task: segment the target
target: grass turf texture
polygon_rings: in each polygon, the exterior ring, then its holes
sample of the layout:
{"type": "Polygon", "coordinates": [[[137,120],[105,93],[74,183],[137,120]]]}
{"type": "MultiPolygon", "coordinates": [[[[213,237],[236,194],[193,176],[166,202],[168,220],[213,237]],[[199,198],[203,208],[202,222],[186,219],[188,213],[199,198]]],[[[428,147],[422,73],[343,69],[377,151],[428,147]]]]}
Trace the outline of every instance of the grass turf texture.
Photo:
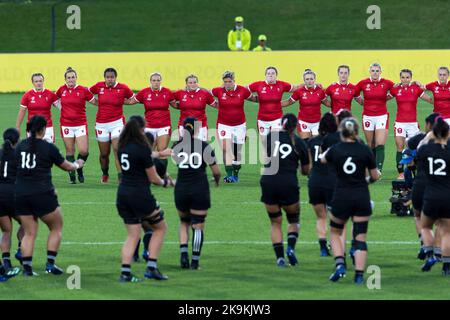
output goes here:
{"type": "MultiPolygon", "coordinates": [[[[117,187],[115,169],[111,169],[111,182],[106,185],[100,184],[100,171],[98,161],[98,150],[93,131],[96,107],[89,106],[90,142],[90,157],[85,168],[86,184],[68,185],[68,174],[57,168],[53,169],[53,180],[58,192],[64,218],[63,242],[56,263],[65,268],[72,264],[81,267],[81,290],[69,290],[65,287],[68,274],[60,276],[47,275],[43,272],[46,256],[47,227],[41,223],[33,261],[34,269],[40,276],[32,279],[19,276],[0,286],[2,299],[439,299],[447,297],[450,292],[449,281],[440,275],[440,263],[429,273],[420,272],[420,263],[416,258],[418,245],[412,218],[399,218],[389,213],[390,209],[391,180],[396,177],[395,160],[395,149],[392,129],[387,143],[385,167],[382,180],[371,186],[371,195],[375,203],[374,214],[369,226],[369,265],[381,266],[381,290],[370,290],[365,286],[356,287],[352,282],[353,270],[351,266],[347,278],[333,284],[327,279],[335,266],[332,257],[320,257],[315,230],[315,216],[308,202],[306,178],[301,177],[301,230],[297,253],[300,262],[299,266],[282,269],[276,267],[274,254],[270,243],[269,220],[260,199],[259,175],[259,165],[244,165],[241,171],[241,181],[237,184],[212,187],[212,207],[207,218],[206,237],[201,260],[201,271],[180,270],[177,230],[179,222],[173,202],[173,189],[151,188],[166,213],[168,232],[159,260],[159,268],[170,277],[170,281],[160,282],[147,280],[142,283],[119,283],[121,242],[126,238],[125,228],[115,209],[115,198],[117,187]]],[[[0,130],[14,125],[20,99],[19,94],[1,94],[0,99],[0,130]]],[[[248,127],[255,128],[257,105],[247,101],[246,110],[248,127]]],[[[433,107],[421,101],[418,108],[420,124],[433,107]]],[[[144,113],[140,105],[124,107],[127,116],[144,113]]],[[[142,277],[145,267],[142,261],[132,265],[133,273],[142,277]]],[[[208,107],[209,126],[214,127],[217,111],[208,107]]],[[[395,115],[395,103],[391,101],[389,105],[391,112],[391,128],[395,115]]],[[[57,137],[56,145],[64,152],[62,141],[56,129],[57,137]]],[[[172,110],[173,129],[178,118],[178,111],[172,110]]],[[[54,126],[58,128],[58,111],[54,109],[54,126]]],[[[174,165],[169,161],[169,172],[176,177],[174,165]]],[[[359,119],[361,107],[354,105],[354,113],[359,119]]],[[[284,110],[297,113],[297,104],[284,110]]],[[[18,244],[14,238],[12,253],[18,244]]]]}
{"type": "Polygon", "coordinates": [[[231,5],[227,2],[199,0],[188,1],[178,0],[164,1],[128,0],[64,1],[17,1],[0,1],[0,20],[2,24],[0,52],[51,52],[51,7],[56,3],[56,52],[131,51],[167,51],[228,50],[226,39],[228,31],[233,28],[235,16],[242,15],[245,19],[245,25],[252,33],[252,48],[256,47],[258,34],[267,34],[269,47],[274,50],[347,49],[439,49],[448,48],[447,36],[450,30],[447,20],[443,18],[443,13],[450,11],[450,3],[446,0],[431,0],[425,4],[421,0],[399,1],[380,0],[375,3],[381,8],[381,30],[368,30],[365,21],[371,16],[365,12],[373,2],[356,0],[338,1],[325,0],[314,3],[296,0],[273,1],[269,0],[243,0],[231,5]],[[81,8],[81,30],[70,30],[66,28],[67,7],[74,4],[81,8]]]}

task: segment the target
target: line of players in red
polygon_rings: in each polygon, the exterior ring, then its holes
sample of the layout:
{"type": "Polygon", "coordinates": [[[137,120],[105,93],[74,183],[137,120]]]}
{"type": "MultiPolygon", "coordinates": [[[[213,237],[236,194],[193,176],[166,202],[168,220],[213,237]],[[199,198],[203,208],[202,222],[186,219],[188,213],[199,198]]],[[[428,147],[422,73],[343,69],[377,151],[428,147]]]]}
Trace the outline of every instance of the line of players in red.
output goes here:
{"type": "MultiPolygon", "coordinates": [[[[204,141],[208,140],[206,108],[207,104],[218,109],[217,126],[217,136],[222,146],[226,171],[225,182],[237,182],[240,168],[240,151],[246,139],[246,119],[244,109],[245,99],[259,103],[257,122],[260,135],[265,136],[273,129],[281,129],[282,108],[299,102],[298,123],[298,135],[304,139],[317,135],[321,112],[321,104],[327,105],[335,115],[341,109],[351,110],[352,100],[357,101],[363,108],[363,127],[367,143],[374,152],[378,169],[382,170],[384,159],[384,149],[389,125],[388,100],[395,98],[398,106],[394,127],[397,150],[396,163],[401,176],[403,167],[399,164],[406,137],[412,137],[420,131],[417,119],[417,102],[419,98],[435,105],[433,111],[440,113],[450,124],[450,97],[449,68],[443,67],[438,68],[438,80],[425,85],[413,80],[411,70],[401,69],[399,85],[381,77],[382,70],[380,64],[374,63],[369,68],[370,76],[354,85],[349,82],[350,67],[342,65],[337,68],[338,80],[326,88],[316,83],[316,75],[310,68],[304,71],[302,84],[297,85],[278,80],[278,70],[274,67],[268,67],[265,71],[265,80],[252,83],[246,87],[236,84],[234,73],[227,70],[222,76],[223,84],[209,91],[200,87],[198,76],[190,75],[185,78],[186,88],[174,91],[161,86],[162,78],[161,73],[151,73],[149,86],[135,94],[128,86],[117,81],[117,71],[112,68],[105,69],[103,81],[87,88],[77,84],[77,72],[69,67],[65,73],[65,84],[54,93],[44,87],[44,76],[38,73],[32,75],[33,89],[25,93],[21,100],[16,126],[19,131],[26,112],[29,120],[33,115],[42,115],[47,119],[46,141],[54,142],[55,136],[51,112],[52,104],[61,108],[60,118],[61,134],[65,144],[67,160],[75,161],[75,146],[78,146],[78,158],[86,161],[88,156],[88,130],[86,112],[86,101],[97,106],[95,131],[99,147],[103,184],[109,181],[109,157],[112,146],[117,169],[120,176],[120,166],[117,160],[117,142],[124,123],[123,105],[144,104],[147,130],[155,136],[157,150],[164,150],[169,144],[171,133],[171,123],[169,106],[180,110],[178,125],[179,135],[183,134],[182,122],[188,117],[198,118],[202,125],[198,136],[204,141]],[[287,100],[282,100],[285,92],[293,93],[287,100]],[[432,97],[426,94],[424,90],[430,90],[432,97]]],[[[84,183],[84,176],[81,168],[78,172],[78,180],[84,183]]],[[[72,183],[77,182],[73,171],[69,176],[72,183]]]]}

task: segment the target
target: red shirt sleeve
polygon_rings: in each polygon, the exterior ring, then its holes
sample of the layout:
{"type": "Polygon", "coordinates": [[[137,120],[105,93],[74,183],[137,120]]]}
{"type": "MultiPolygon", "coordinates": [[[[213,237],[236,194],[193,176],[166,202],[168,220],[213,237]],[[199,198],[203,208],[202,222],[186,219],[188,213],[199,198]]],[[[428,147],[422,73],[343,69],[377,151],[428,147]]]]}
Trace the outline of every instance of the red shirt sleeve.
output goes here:
{"type": "Polygon", "coordinates": [[[134,94],[134,93],[128,86],[124,85],[125,93],[124,97],[128,99],[131,98],[134,94]]]}
{"type": "Polygon", "coordinates": [[[392,87],[390,90],[390,94],[395,97],[396,97],[397,94],[399,89],[398,87],[392,87]]]}
{"type": "Polygon", "coordinates": [[[59,97],[57,98],[61,98],[62,90],[63,87],[61,87],[57,90],[56,95],[59,97]]]}
{"type": "Polygon", "coordinates": [[[299,90],[295,90],[297,91],[294,91],[290,98],[291,99],[295,101],[298,101],[300,97],[299,90]]]}
{"type": "Polygon", "coordinates": [[[168,100],[169,102],[172,101],[176,99],[174,93],[170,90],[168,88],[167,92],[168,90],[168,100]]]}
{"type": "Polygon", "coordinates": [[[59,97],[54,93],[50,91],[50,99],[51,103],[53,103],[59,99],[59,97]]]}
{"type": "Polygon", "coordinates": [[[181,100],[180,97],[181,92],[182,91],[178,90],[174,93],[174,96],[175,100],[179,101],[181,100]]]}
{"type": "Polygon", "coordinates": [[[283,88],[283,92],[289,92],[291,90],[292,86],[291,84],[286,82],[282,82],[283,88]]]}
{"type": "Polygon", "coordinates": [[[216,97],[219,97],[219,89],[217,86],[215,89],[214,87],[211,91],[212,95],[216,97]]]}
{"type": "Polygon", "coordinates": [[[28,107],[29,101],[29,97],[28,93],[25,93],[22,98],[20,104],[22,105],[20,106],[28,107]]]}
{"type": "Polygon", "coordinates": [[[206,102],[206,103],[210,105],[214,103],[215,101],[214,97],[213,96],[210,92],[206,91],[205,90],[206,102]]]}
{"type": "Polygon", "coordinates": [[[325,97],[326,99],[326,95],[324,90],[322,88],[319,92],[320,98],[322,101],[325,97]]]}
{"type": "Polygon", "coordinates": [[[417,86],[417,94],[419,98],[423,93],[424,91],[421,87],[417,86]]]}
{"type": "Polygon", "coordinates": [[[387,85],[388,89],[389,90],[393,88],[394,84],[395,83],[389,80],[386,80],[387,85]]]}
{"type": "Polygon", "coordinates": [[[325,93],[325,94],[331,96],[332,94],[332,85],[330,85],[326,88],[325,93]]]}
{"type": "Polygon", "coordinates": [[[434,86],[435,87],[433,82],[431,83],[429,83],[426,85],[426,89],[432,91],[434,90],[434,86]]]}
{"type": "Polygon", "coordinates": [[[98,84],[97,84],[93,85],[93,86],[89,88],[89,91],[93,94],[98,94],[99,92],[98,84]]]}
{"type": "Polygon", "coordinates": [[[363,81],[365,80],[362,80],[358,82],[355,87],[355,92],[354,97],[356,97],[360,96],[363,84],[363,81]]]}
{"type": "Polygon", "coordinates": [[[248,87],[251,92],[256,92],[258,91],[259,83],[260,82],[253,82],[255,83],[251,83],[248,87]]]}
{"type": "Polygon", "coordinates": [[[243,95],[245,98],[246,99],[250,98],[252,95],[252,93],[248,88],[242,87],[242,91],[243,95]]]}
{"type": "Polygon", "coordinates": [[[142,103],[144,99],[143,95],[144,91],[144,89],[140,91],[135,95],[135,99],[140,103],[142,103]]]}
{"type": "Polygon", "coordinates": [[[85,96],[85,100],[87,101],[91,101],[94,97],[94,96],[89,90],[87,87],[83,87],[83,89],[85,96]]]}

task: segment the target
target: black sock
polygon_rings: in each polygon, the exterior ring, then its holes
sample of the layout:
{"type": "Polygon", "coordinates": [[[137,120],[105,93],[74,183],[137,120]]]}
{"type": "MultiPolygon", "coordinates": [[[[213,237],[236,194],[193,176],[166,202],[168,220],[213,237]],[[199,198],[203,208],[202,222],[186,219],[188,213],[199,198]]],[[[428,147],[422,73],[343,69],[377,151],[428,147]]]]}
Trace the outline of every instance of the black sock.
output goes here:
{"type": "MultiPolygon", "coordinates": [[[[66,160],[72,163],[75,161],[75,156],[73,155],[66,155],[66,160]]],[[[75,178],[75,171],[69,171],[69,174],[71,178],[75,178]]]]}
{"type": "Polygon", "coordinates": [[[199,229],[192,229],[193,233],[192,244],[192,260],[199,260],[201,252],[202,245],[204,240],[204,235],[203,230],[199,229]]]}
{"type": "Polygon", "coordinates": [[[152,259],[150,258],[147,262],[147,268],[150,270],[155,270],[157,267],[157,259],[152,259]]]}
{"type": "Polygon", "coordinates": [[[0,262],[0,275],[4,275],[6,272],[5,268],[0,262]]]}
{"type": "Polygon", "coordinates": [[[450,256],[443,256],[442,259],[443,265],[443,269],[448,269],[446,270],[450,269],[450,256]]]}
{"type": "Polygon", "coordinates": [[[437,259],[441,259],[442,257],[442,252],[440,247],[434,247],[433,251],[435,256],[437,259]]]}
{"type": "Polygon", "coordinates": [[[153,231],[151,230],[147,231],[146,231],[143,238],[144,250],[150,251],[149,250],[149,243],[151,239],[153,231]]]}
{"type": "Polygon", "coordinates": [[[100,169],[102,170],[102,174],[105,176],[109,176],[109,167],[104,168],[100,169]]]}
{"type": "Polygon", "coordinates": [[[233,176],[239,177],[237,176],[239,176],[239,172],[241,168],[241,165],[233,164],[232,167],[233,172],[233,176]]]}
{"type": "Polygon", "coordinates": [[[188,252],[188,244],[180,244],[180,254],[187,254],[188,252]]]}
{"type": "Polygon", "coordinates": [[[22,261],[24,270],[29,273],[32,273],[32,256],[28,256],[30,257],[22,257],[22,261]]]}
{"type": "Polygon", "coordinates": [[[288,247],[295,249],[296,243],[299,235],[298,232],[289,232],[287,238],[288,247]]]}
{"type": "Polygon", "coordinates": [[[48,250],[47,253],[47,262],[50,264],[54,264],[56,259],[57,253],[56,251],[52,251],[48,250]]]}
{"type": "Polygon", "coordinates": [[[138,257],[139,255],[139,251],[141,239],[140,241],[140,238],[136,246],[135,251],[133,255],[134,257],[138,257]]]}
{"type": "MultiPolygon", "coordinates": [[[[87,161],[89,154],[84,155],[78,154],[78,155],[77,159],[81,159],[85,162],[87,161]]],[[[78,169],[77,170],[78,175],[83,175],[83,168],[80,168],[78,169]]]]}
{"type": "Polygon", "coordinates": [[[284,247],[282,242],[278,243],[273,243],[273,248],[275,252],[277,260],[281,258],[284,258],[284,247]]]}
{"type": "Polygon", "coordinates": [[[355,277],[358,276],[363,276],[364,272],[363,270],[355,270],[355,277]]]}
{"type": "Polygon", "coordinates": [[[433,247],[431,246],[424,246],[423,248],[427,259],[428,258],[429,258],[433,256],[434,254],[433,247]]]}
{"type": "Polygon", "coordinates": [[[8,268],[11,267],[10,254],[9,252],[4,252],[2,255],[3,264],[8,268]]]}
{"type": "Polygon", "coordinates": [[[121,274],[125,276],[130,276],[131,274],[131,265],[127,264],[122,264],[121,269],[121,274]]]}
{"type": "Polygon", "coordinates": [[[18,246],[17,251],[21,251],[21,241],[18,241],[18,246]]]}
{"type": "Polygon", "coordinates": [[[396,154],[396,165],[398,173],[402,173],[404,172],[404,168],[402,164],[399,163],[402,158],[402,152],[397,151],[396,154]]]}
{"type": "Polygon", "coordinates": [[[342,256],[338,256],[334,258],[335,260],[335,264],[337,268],[340,265],[345,265],[345,258],[342,256]]]}
{"type": "Polygon", "coordinates": [[[327,239],[325,238],[319,238],[319,240],[318,241],[321,249],[327,249],[327,239]]]}
{"type": "Polygon", "coordinates": [[[418,237],[420,241],[421,247],[423,247],[423,243],[422,236],[419,232],[418,237]]]}

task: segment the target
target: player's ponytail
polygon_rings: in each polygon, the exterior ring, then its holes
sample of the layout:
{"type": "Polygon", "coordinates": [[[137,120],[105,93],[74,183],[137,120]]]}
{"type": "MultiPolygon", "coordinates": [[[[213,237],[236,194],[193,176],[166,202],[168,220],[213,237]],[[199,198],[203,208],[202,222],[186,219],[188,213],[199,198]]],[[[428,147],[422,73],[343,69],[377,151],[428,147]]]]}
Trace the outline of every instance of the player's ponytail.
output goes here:
{"type": "Polygon", "coordinates": [[[31,141],[30,142],[30,150],[29,148],[30,153],[34,153],[35,152],[36,142],[36,138],[37,134],[41,133],[45,130],[47,123],[46,119],[42,116],[38,115],[34,116],[33,116],[27,124],[26,129],[30,136],[31,141]]]}
{"type": "Polygon", "coordinates": [[[7,156],[14,151],[14,146],[18,143],[19,137],[19,133],[17,129],[13,128],[9,128],[4,131],[3,136],[4,144],[3,142],[1,160],[0,159],[1,164],[0,167],[2,168],[4,167],[4,163],[7,156]]]}
{"type": "Polygon", "coordinates": [[[187,117],[183,122],[183,128],[185,132],[184,134],[183,132],[183,139],[186,138],[191,140],[195,138],[194,137],[196,132],[196,127],[197,119],[193,117],[187,117]]]}
{"type": "Polygon", "coordinates": [[[145,121],[143,117],[138,115],[135,115],[130,117],[119,137],[118,147],[121,148],[131,143],[133,143],[144,146],[150,148],[150,145],[144,133],[145,125],[145,121]]]}
{"type": "Polygon", "coordinates": [[[359,126],[357,122],[354,118],[344,118],[340,125],[341,137],[342,138],[350,139],[356,141],[358,136],[359,128],[359,126]]]}
{"type": "Polygon", "coordinates": [[[316,79],[316,74],[310,69],[305,69],[303,74],[303,78],[304,80],[306,76],[309,75],[313,75],[314,79],[316,79]]]}
{"type": "Polygon", "coordinates": [[[337,126],[336,119],[333,113],[329,112],[328,112],[323,115],[323,116],[320,121],[318,130],[320,135],[324,136],[329,133],[332,133],[337,131],[337,126]]]}
{"type": "Polygon", "coordinates": [[[287,131],[290,135],[294,132],[297,126],[297,118],[294,114],[290,113],[288,113],[284,115],[281,120],[283,130],[287,131]]]}
{"type": "Polygon", "coordinates": [[[446,139],[448,138],[449,130],[449,126],[442,116],[438,116],[437,118],[436,116],[435,122],[433,126],[433,132],[434,136],[438,139],[446,139]]]}

